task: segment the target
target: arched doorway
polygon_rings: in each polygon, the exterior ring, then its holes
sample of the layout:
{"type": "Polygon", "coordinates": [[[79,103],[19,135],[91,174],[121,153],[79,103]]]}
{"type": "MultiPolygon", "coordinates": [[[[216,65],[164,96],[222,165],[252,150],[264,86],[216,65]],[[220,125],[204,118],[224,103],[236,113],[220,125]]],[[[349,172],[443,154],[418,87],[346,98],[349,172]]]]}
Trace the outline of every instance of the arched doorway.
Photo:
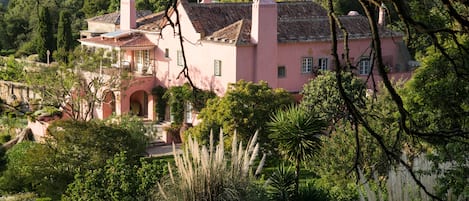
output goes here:
{"type": "Polygon", "coordinates": [[[130,97],[130,101],[129,110],[131,114],[136,115],[140,117],[148,117],[148,93],[142,90],[141,90],[133,93],[130,97]]]}
{"type": "Polygon", "coordinates": [[[111,91],[107,91],[106,93],[105,91],[105,95],[102,106],[103,118],[106,118],[110,116],[114,113],[116,112],[116,98],[115,94],[111,91]]]}

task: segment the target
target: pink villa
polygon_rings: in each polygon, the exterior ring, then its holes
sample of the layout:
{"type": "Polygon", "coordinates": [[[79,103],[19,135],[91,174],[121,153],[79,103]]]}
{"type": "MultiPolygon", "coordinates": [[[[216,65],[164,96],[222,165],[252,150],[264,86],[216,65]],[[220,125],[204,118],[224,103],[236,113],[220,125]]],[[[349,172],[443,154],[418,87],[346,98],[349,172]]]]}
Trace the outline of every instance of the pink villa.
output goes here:
{"type": "MultiPolygon", "coordinates": [[[[334,68],[331,53],[331,46],[329,24],[326,10],[319,5],[310,1],[292,2],[276,2],[272,0],[256,0],[252,3],[214,3],[205,0],[200,3],[189,3],[185,0],[179,0],[178,7],[184,45],[190,75],[197,87],[212,90],[219,95],[224,95],[228,84],[242,79],[255,82],[264,80],[273,88],[283,88],[292,93],[300,92],[303,85],[313,78],[316,70],[330,70],[334,68]]],[[[115,63],[108,67],[129,71],[134,75],[127,88],[119,90],[106,90],[108,101],[96,110],[97,117],[104,118],[113,113],[118,115],[132,111],[147,120],[155,120],[154,104],[156,100],[151,93],[152,88],[159,85],[166,88],[186,83],[185,77],[177,78],[183,64],[178,32],[169,26],[163,12],[159,13],[136,11],[134,0],[121,0],[121,11],[88,19],[88,30],[82,31],[80,41],[83,46],[106,49],[112,52],[118,52],[113,55],[115,63]]],[[[367,19],[353,10],[349,15],[339,17],[350,34],[350,58],[357,67],[356,73],[366,79],[370,73],[370,67],[373,60],[371,53],[371,37],[367,19]]],[[[409,75],[409,57],[405,46],[402,41],[402,34],[383,28],[384,19],[381,14],[381,37],[383,56],[392,77],[404,77],[409,75]]],[[[175,12],[170,11],[170,17],[175,20],[175,12]]],[[[379,81],[379,76],[372,75],[379,81]]]]}

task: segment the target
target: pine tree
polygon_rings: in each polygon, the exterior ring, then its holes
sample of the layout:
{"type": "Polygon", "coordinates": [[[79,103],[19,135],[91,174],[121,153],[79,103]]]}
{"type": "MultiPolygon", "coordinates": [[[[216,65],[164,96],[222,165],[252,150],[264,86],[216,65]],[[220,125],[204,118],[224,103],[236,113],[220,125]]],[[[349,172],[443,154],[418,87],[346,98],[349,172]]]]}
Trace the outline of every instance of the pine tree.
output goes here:
{"type": "Polygon", "coordinates": [[[71,26],[70,13],[66,11],[62,11],[61,10],[58,24],[57,43],[57,54],[55,59],[59,60],[60,61],[67,62],[67,59],[68,53],[72,48],[72,35],[71,26]]]}
{"type": "Polygon", "coordinates": [[[53,35],[52,30],[52,25],[48,8],[46,7],[41,7],[39,14],[39,20],[37,28],[36,43],[37,50],[38,56],[39,61],[43,62],[47,62],[47,53],[48,49],[51,53],[53,51],[54,47],[53,35]]]}

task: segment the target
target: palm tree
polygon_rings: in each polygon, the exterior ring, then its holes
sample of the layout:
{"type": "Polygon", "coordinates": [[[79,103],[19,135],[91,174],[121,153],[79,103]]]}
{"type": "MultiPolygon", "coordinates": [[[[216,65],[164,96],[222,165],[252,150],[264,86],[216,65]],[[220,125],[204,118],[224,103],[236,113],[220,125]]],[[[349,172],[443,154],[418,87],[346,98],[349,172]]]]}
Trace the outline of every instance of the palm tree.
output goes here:
{"type": "Polygon", "coordinates": [[[322,119],[305,110],[304,110],[297,106],[291,106],[284,110],[279,110],[272,116],[272,120],[268,124],[270,132],[269,138],[278,144],[278,148],[281,154],[295,164],[296,168],[295,173],[295,192],[298,196],[299,183],[300,163],[313,157],[317,153],[321,146],[321,141],[319,137],[326,128],[326,122],[322,119]]]}

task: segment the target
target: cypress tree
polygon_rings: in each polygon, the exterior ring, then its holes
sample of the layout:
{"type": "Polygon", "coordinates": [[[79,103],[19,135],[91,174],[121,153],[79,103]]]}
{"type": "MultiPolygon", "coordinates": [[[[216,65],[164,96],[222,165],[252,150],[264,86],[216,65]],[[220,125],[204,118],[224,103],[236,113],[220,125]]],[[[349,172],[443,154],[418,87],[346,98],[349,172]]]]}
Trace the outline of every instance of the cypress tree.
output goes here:
{"type": "Polygon", "coordinates": [[[68,53],[72,48],[72,35],[71,26],[70,13],[66,11],[61,11],[59,17],[58,27],[57,40],[57,51],[58,49],[57,58],[56,59],[60,61],[67,62],[67,59],[68,53]]]}
{"type": "Polygon", "coordinates": [[[54,46],[53,36],[52,29],[52,25],[48,8],[46,7],[41,7],[40,11],[39,12],[39,21],[37,27],[36,44],[38,56],[39,61],[43,62],[47,62],[47,50],[48,50],[52,53],[54,46]]]}

